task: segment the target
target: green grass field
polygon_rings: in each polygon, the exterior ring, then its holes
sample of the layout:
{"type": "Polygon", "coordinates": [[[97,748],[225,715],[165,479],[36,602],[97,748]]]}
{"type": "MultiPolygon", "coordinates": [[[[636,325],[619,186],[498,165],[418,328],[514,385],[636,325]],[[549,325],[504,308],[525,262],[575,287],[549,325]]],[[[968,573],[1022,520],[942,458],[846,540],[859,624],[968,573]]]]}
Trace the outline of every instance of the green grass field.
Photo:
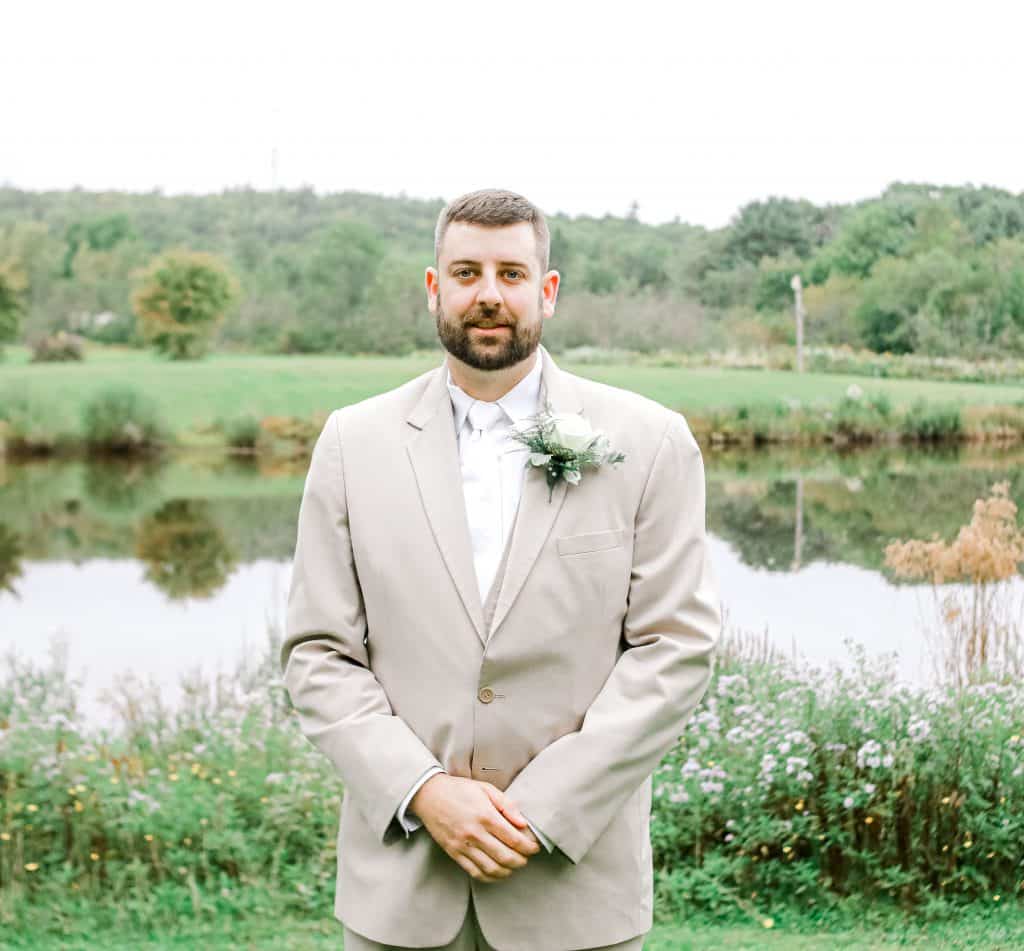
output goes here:
{"type": "MultiPolygon", "coordinates": [[[[830,951],[883,951],[900,948],[983,949],[1012,949],[1024,946],[1024,918],[1019,910],[1007,906],[998,914],[965,913],[963,919],[927,924],[908,923],[900,920],[845,930],[816,928],[812,920],[801,922],[797,928],[765,928],[759,925],[656,925],[645,940],[644,951],[703,951],[712,947],[737,951],[830,951]]],[[[198,948],[228,951],[235,949],[278,951],[339,951],[343,947],[341,925],[332,919],[320,921],[285,918],[277,920],[233,920],[201,927],[187,927],[176,933],[163,935],[105,933],[94,935],[78,933],[62,937],[22,934],[0,941],[1,948],[59,949],[63,951],[91,951],[101,944],[106,951],[176,951],[198,948]]]]}
{"type": "MultiPolygon", "coordinates": [[[[168,362],[147,352],[93,347],[83,363],[30,365],[25,348],[9,348],[0,368],[0,392],[31,393],[73,419],[78,407],[109,382],[125,382],[153,396],[174,431],[210,423],[219,417],[286,415],[305,417],[357,401],[392,388],[441,363],[441,352],[404,357],[213,355],[196,362],[168,362]]],[[[897,409],[919,399],[968,405],[1012,404],[1024,399],[1024,387],[1012,385],[878,379],[830,374],[798,374],[786,371],[653,367],[562,363],[558,364],[579,375],[639,392],[685,414],[698,414],[714,409],[775,404],[785,398],[836,403],[853,382],[868,393],[885,392],[897,409]]]]}

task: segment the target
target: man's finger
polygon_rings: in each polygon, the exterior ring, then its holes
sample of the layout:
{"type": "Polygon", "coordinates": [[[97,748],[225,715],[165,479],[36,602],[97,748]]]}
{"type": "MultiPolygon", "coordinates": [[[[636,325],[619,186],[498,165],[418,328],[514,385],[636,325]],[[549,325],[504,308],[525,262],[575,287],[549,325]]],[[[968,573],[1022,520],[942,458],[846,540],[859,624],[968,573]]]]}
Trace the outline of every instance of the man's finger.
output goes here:
{"type": "Polygon", "coordinates": [[[523,855],[531,855],[539,851],[539,847],[531,836],[520,831],[506,819],[503,813],[499,812],[486,826],[489,832],[510,848],[523,855]]]}
{"type": "Polygon", "coordinates": [[[496,807],[512,822],[522,828],[528,825],[527,821],[513,801],[490,783],[483,783],[485,790],[496,807]]]}
{"type": "Polygon", "coordinates": [[[465,856],[458,853],[449,855],[471,878],[488,882],[496,881],[498,880],[486,875],[475,863],[465,856]]]}
{"type": "MultiPolygon", "coordinates": [[[[518,849],[515,844],[509,845],[501,834],[491,834],[487,831],[483,831],[477,844],[491,859],[503,867],[514,870],[526,866],[529,857],[518,849]]],[[[510,827],[506,827],[509,835],[517,835],[510,827]]]]}
{"type": "Polygon", "coordinates": [[[462,853],[481,870],[488,877],[494,879],[502,879],[508,877],[513,871],[494,859],[484,848],[478,848],[474,846],[469,846],[462,853]]]}

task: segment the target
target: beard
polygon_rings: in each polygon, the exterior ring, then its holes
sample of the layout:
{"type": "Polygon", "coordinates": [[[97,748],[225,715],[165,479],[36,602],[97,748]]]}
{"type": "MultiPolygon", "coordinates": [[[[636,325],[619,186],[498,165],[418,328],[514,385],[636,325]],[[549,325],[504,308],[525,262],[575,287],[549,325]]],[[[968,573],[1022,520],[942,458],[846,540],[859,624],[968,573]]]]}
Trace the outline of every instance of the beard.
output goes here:
{"type": "MultiPolygon", "coordinates": [[[[452,355],[467,365],[479,370],[490,371],[501,370],[521,362],[534,353],[540,343],[542,331],[542,319],[535,323],[513,322],[500,312],[494,313],[475,310],[460,320],[447,317],[438,299],[436,319],[438,336],[445,349],[452,355]],[[470,328],[478,323],[507,326],[509,330],[494,337],[473,335],[470,328]]],[[[541,309],[543,296],[538,296],[538,314],[541,309]]]]}

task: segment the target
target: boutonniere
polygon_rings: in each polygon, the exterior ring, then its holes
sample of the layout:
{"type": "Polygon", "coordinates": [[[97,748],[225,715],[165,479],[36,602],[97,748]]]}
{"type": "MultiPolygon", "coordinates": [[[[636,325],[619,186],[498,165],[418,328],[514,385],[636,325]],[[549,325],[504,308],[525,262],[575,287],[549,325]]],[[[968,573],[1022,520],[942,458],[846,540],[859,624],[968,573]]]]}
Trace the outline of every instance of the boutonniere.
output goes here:
{"type": "Polygon", "coordinates": [[[605,464],[618,464],[625,459],[624,454],[610,448],[608,437],[601,430],[595,430],[580,414],[552,412],[550,405],[546,403],[543,410],[513,426],[510,437],[523,444],[531,451],[527,464],[545,469],[550,503],[555,484],[561,479],[572,485],[580,484],[582,476],[581,469],[585,466],[598,467],[605,464]]]}

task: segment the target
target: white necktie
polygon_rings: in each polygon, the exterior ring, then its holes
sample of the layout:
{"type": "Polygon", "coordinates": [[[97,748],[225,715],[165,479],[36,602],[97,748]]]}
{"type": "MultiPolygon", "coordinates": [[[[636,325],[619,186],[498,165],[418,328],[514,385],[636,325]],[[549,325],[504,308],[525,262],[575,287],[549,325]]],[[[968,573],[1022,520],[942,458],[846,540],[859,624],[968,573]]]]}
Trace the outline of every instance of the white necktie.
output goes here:
{"type": "Polygon", "coordinates": [[[498,403],[475,401],[470,408],[467,417],[471,431],[463,440],[462,452],[463,486],[468,520],[481,601],[485,600],[501,559],[504,540],[502,517],[503,492],[500,456],[505,433],[501,423],[508,420],[505,412],[498,403]]]}

